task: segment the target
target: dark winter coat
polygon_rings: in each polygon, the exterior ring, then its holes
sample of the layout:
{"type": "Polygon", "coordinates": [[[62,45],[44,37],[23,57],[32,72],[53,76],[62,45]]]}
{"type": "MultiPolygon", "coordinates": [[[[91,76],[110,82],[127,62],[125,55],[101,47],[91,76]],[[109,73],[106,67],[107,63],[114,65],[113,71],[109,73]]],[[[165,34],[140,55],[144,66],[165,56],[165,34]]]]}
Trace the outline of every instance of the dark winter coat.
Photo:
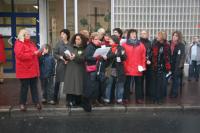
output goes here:
{"type": "Polygon", "coordinates": [[[112,50],[110,50],[107,56],[108,58],[108,60],[111,64],[111,68],[115,68],[116,70],[116,75],[118,82],[123,82],[124,84],[125,80],[125,75],[123,63],[126,59],[126,56],[124,48],[122,46],[118,45],[117,48],[117,53],[113,53],[112,50]],[[121,61],[120,62],[116,60],[118,59],[116,58],[120,58],[121,61]]]}
{"type": "MultiPolygon", "coordinates": [[[[146,49],[146,60],[150,60],[148,61],[152,62],[152,44],[150,40],[148,39],[140,38],[140,40],[144,45],[146,49]]],[[[150,69],[152,69],[152,63],[146,66],[148,71],[149,68],[150,69]]]]}
{"type": "Polygon", "coordinates": [[[73,60],[69,60],[67,64],[66,63],[65,72],[64,85],[63,92],[64,94],[68,94],[81,95],[83,94],[84,80],[86,72],[85,69],[85,56],[84,49],[83,47],[79,47],[70,45],[70,47],[68,47],[68,49],[71,53],[75,54],[75,59],[73,60]]]}
{"type": "Polygon", "coordinates": [[[69,49],[70,45],[69,41],[67,44],[66,43],[65,45],[63,41],[59,41],[56,45],[53,51],[53,55],[56,60],[57,60],[56,71],[56,82],[63,82],[64,80],[65,70],[66,64],[65,66],[64,61],[60,59],[60,56],[64,56],[64,51],[68,49],[69,49]]]}
{"type": "Polygon", "coordinates": [[[153,54],[152,59],[153,70],[156,72],[164,72],[168,73],[166,72],[170,71],[171,67],[170,62],[170,57],[169,52],[170,48],[168,44],[164,43],[161,44],[160,42],[156,41],[154,41],[152,48],[153,52],[152,50],[153,54]]]}
{"type": "Polygon", "coordinates": [[[42,55],[39,60],[40,66],[40,78],[47,78],[53,76],[54,76],[55,72],[55,61],[52,55],[48,54],[44,54],[46,55],[42,55]]]}
{"type": "MultiPolygon", "coordinates": [[[[175,73],[180,74],[182,71],[184,67],[185,57],[185,46],[184,44],[180,42],[181,43],[178,43],[175,47],[172,55],[171,56],[171,60],[172,58],[171,63],[171,69],[173,73],[175,73]]],[[[171,43],[170,44],[171,46],[171,43]]]]}

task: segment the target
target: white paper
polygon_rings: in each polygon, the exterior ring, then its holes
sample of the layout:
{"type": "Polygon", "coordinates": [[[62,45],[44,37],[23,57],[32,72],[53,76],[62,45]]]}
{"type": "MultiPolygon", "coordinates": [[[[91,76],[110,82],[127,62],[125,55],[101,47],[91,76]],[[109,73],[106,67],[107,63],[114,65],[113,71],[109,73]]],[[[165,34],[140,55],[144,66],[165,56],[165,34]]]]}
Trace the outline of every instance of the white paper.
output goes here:
{"type": "Polygon", "coordinates": [[[142,66],[139,65],[138,67],[138,71],[141,72],[145,70],[142,66]]]}
{"type": "Polygon", "coordinates": [[[71,56],[71,52],[69,50],[65,50],[64,52],[66,56],[71,56]]]}
{"type": "Polygon", "coordinates": [[[106,56],[110,49],[110,47],[104,47],[96,49],[95,53],[94,53],[93,57],[102,56],[102,57],[106,57],[106,56]]]}

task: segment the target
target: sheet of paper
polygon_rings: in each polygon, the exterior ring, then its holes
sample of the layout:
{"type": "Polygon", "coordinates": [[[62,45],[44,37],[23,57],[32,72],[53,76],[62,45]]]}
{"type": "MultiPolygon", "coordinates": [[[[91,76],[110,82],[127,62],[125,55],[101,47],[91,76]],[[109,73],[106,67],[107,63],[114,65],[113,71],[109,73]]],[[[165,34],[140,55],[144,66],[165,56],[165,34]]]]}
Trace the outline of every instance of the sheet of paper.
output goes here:
{"type": "Polygon", "coordinates": [[[94,52],[93,57],[101,56],[104,57],[106,56],[110,49],[110,47],[104,47],[96,49],[95,54],[94,52]]]}

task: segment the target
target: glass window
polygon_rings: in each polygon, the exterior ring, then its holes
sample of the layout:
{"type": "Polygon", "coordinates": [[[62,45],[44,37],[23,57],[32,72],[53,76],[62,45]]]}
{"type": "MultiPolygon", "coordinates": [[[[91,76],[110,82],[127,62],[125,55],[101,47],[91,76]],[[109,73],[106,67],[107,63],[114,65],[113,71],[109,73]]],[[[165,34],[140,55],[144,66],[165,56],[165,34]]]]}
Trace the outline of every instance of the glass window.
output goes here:
{"type": "MultiPolygon", "coordinates": [[[[111,13],[110,9],[111,5],[110,0],[81,0],[79,1],[78,2],[78,17],[79,31],[85,29],[92,32],[95,31],[101,27],[103,27],[106,31],[110,32],[112,30],[110,29],[111,13]],[[83,11],[79,9],[84,9],[84,11],[83,11]]],[[[124,13],[125,9],[126,8],[121,7],[121,10],[118,11],[121,11],[117,13],[124,13]]],[[[122,19],[122,21],[124,17],[123,15],[122,19]]],[[[127,8],[126,9],[127,11],[127,8]]]]}
{"type": "Polygon", "coordinates": [[[1,0],[0,3],[0,12],[11,12],[12,10],[11,4],[11,0],[1,0]]]}
{"type": "Polygon", "coordinates": [[[36,25],[36,18],[34,17],[16,17],[16,24],[23,24],[36,25]]]}
{"type": "Polygon", "coordinates": [[[11,24],[11,18],[9,17],[0,17],[0,24],[11,24]]]}
{"type": "Polygon", "coordinates": [[[32,12],[38,12],[38,0],[14,0],[14,11],[17,12],[25,12],[23,13],[32,12]]]}

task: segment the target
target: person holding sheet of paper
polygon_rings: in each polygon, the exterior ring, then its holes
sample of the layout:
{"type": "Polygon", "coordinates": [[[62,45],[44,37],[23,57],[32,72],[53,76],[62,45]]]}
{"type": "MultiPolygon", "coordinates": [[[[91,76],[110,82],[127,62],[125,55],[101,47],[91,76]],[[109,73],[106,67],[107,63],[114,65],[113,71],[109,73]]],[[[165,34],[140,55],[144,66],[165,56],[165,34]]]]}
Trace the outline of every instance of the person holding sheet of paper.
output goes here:
{"type": "Polygon", "coordinates": [[[100,48],[100,37],[98,33],[96,32],[95,32],[91,34],[91,41],[86,48],[85,53],[86,64],[87,78],[86,88],[84,89],[83,96],[83,103],[82,105],[85,111],[90,112],[91,112],[91,102],[93,101],[97,101],[100,92],[99,87],[99,83],[97,79],[97,64],[98,60],[102,57],[99,56],[95,57],[93,56],[97,48],[100,48]]]}
{"type": "Polygon", "coordinates": [[[81,97],[83,93],[84,83],[84,75],[86,74],[85,69],[85,46],[87,43],[85,38],[82,34],[78,33],[74,35],[71,40],[71,44],[68,49],[68,50],[63,53],[65,53],[64,58],[64,59],[69,62],[66,65],[65,69],[64,84],[63,93],[66,94],[67,106],[68,107],[80,106],[81,102],[81,97]]]}
{"type": "Polygon", "coordinates": [[[130,29],[128,32],[127,39],[126,43],[122,44],[122,46],[125,50],[127,57],[127,58],[124,62],[124,68],[126,77],[124,93],[124,103],[126,104],[129,102],[130,98],[130,86],[132,77],[134,77],[135,86],[136,98],[136,102],[137,104],[141,104],[144,103],[144,92],[141,84],[142,80],[143,71],[146,69],[146,50],[144,44],[140,42],[137,38],[137,30],[134,29],[130,29]]]}
{"type": "Polygon", "coordinates": [[[125,51],[123,47],[118,43],[120,43],[118,37],[116,35],[112,35],[110,38],[110,42],[111,48],[108,54],[107,55],[109,63],[110,61],[111,67],[111,74],[109,78],[108,83],[106,87],[104,102],[106,103],[110,103],[112,99],[111,100],[112,87],[114,84],[115,88],[115,100],[117,104],[122,104],[123,95],[124,89],[125,75],[123,65],[124,60],[125,62],[126,56],[125,51]]]}
{"type": "Polygon", "coordinates": [[[60,36],[61,40],[58,42],[53,50],[53,55],[56,60],[57,60],[56,71],[56,78],[54,92],[54,102],[59,103],[59,95],[60,83],[64,81],[65,65],[68,62],[62,57],[66,54],[64,52],[67,50],[70,44],[69,40],[70,38],[70,31],[67,29],[62,29],[60,32],[60,36]]]}

